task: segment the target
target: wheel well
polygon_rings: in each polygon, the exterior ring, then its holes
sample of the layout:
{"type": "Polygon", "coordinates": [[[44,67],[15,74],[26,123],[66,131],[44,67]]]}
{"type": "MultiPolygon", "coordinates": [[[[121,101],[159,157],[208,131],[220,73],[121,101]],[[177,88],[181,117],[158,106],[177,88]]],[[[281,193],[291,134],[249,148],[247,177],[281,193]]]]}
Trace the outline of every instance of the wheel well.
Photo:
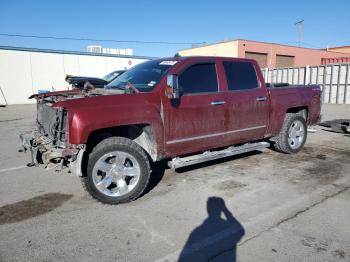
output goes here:
{"type": "Polygon", "coordinates": [[[87,151],[91,151],[98,143],[105,139],[109,137],[116,136],[128,138],[132,140],[144,149],[145,151],[153,161],[157,161],[157,146],[154,134],[152,129],[150,125],[146,124],[136,124],[134,125],[120,126],[116,127],[101,129],[95,131],[90,134],[88,138],[87,147],[87,151]]]}
{"type": "Polygon", "coordinates": [[[307,122],[308,114],[308,107],[306,106],[299,106],[301,107],[297,107],[289,108],[286,113],[293,113],[298,114],[302,116],[307,122]]]}

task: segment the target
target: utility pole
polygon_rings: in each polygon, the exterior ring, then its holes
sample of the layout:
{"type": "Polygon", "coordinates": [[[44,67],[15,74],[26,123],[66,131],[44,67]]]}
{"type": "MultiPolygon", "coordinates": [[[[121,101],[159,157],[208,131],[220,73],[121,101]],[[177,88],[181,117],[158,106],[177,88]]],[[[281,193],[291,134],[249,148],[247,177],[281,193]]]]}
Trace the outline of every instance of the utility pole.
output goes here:
{"type": "Polygon", "coordinates": [[[294,24],[297,26],[298,45],[299,47],[301,46],[302,34],[302,28],[304,20],[303,19],[298,21],[294,24]]]}

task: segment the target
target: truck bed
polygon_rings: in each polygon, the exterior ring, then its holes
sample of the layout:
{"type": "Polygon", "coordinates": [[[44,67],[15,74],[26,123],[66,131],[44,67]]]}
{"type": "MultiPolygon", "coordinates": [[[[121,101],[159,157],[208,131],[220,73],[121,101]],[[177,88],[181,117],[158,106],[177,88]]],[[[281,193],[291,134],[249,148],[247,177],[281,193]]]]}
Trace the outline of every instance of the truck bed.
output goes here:
{"type": "Polygon", "coordinates": [[[283,112],[286,112],[288,108],[306,108],[308,116],[308,124],[314,124],[318,121],[320,112],[320,89],[319,85],[289,85],[287,86],[273,87],[269,87],[268,91],[270,95],[271,111],[270,119],[269,132],[274,133],[278,131],[281,127],[285,116],[283,112]]]}

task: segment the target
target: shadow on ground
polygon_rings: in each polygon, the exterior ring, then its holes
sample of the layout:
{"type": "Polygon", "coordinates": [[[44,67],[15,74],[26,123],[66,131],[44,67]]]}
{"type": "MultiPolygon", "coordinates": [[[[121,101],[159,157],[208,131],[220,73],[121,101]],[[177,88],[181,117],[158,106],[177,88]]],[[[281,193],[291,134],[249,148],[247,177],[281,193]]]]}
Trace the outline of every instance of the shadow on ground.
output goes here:
{"type": "Polygon", "coordinates": [[[223,199],[218,197],[209,197],[207,201],[207,207],[208,217],[203,222],[203,223],[193,230],[190,235],[179,257],[178,261],[182,262],[193,261],[225,261],[236,262],[236,246],[245,233],[243,226],[234,218],[232,214],[227,208],[223,199]]]}
{"type": "Polygon", "coordinates": [[[152,171],[150,177],[149,182],[145,190],[139,198],[147,194],[151,191],[159,184],[163,177],[165,173],[165,170],[168,168],[165,160],[162,161],[154,163],[152,163],[151,169],[152,171]]]}

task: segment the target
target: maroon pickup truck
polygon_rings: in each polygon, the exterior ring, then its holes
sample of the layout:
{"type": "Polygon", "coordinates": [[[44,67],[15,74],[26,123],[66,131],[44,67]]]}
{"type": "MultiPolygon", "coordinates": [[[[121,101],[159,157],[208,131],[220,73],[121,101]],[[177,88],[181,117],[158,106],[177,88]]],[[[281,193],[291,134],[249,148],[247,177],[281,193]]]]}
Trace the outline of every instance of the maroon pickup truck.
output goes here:
{"type": "Polygon", "coordinates": [[[37,99],[37,125],[34,131],[21,134],[22,146],[31,151],[32,161],[29,165],[43,165],[47,168],[66,169],[81,177],[84,187],[93,197],[102,202],[112,204],[128,202],[137,198],[144,192],[151,174],[151,163],[166,159],[171,167],[175,168],[271,146],[282,153],[296,153],[303,148],[307,135],[307,125],[313,125],[318,121],[320,114],[320,87],[315,85],[271,87],[267,88],[259,66],[254,60],[217,57],[179,57],[152,60],[135,66],[117,78],[103,89],[77,90],[47,93],[33,96],[37,99]]]}

